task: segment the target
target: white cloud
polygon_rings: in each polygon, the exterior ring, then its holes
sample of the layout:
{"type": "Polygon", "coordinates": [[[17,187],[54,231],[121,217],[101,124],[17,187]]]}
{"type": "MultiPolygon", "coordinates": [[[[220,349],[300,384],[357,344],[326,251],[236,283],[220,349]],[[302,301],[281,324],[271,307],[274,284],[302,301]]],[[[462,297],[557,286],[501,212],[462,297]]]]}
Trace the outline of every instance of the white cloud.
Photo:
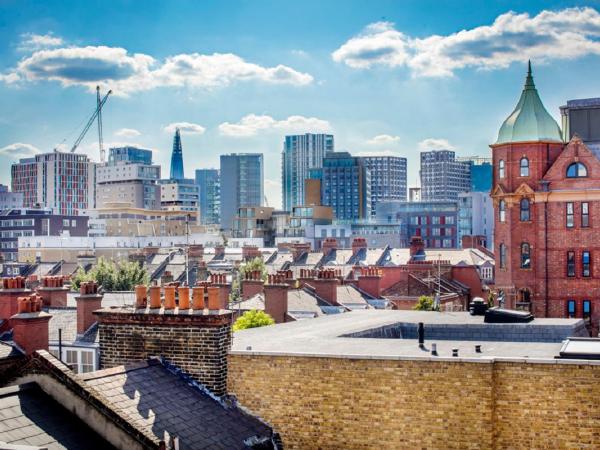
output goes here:
{"type": "Polygon", "coordinates": [[[69,47],[38,50],[20,61],[15,68],[3,74],[0,79],[7,83],[32,82],[45,80],[56,81],[65,86],[83,86],[94,92],[97,84],[105,89],[111,88],[116,95],[126,96],[132,93],[163,87],[186,87],[210,89],[227,86],[240,81],[258,81],[273,84],[305,85],[314,81],[312,76],[283,65],[272,67],[264,67],[247,61],[236,55],[215,53],[210,56],[196,53],[175,55],[159,61],[149,55],[138,53],[131,54],[124,48],[101,46],[88,46],[86,47],[69,47]]]}
{"type": "Polygon", "coordinates": [[[206,129],[202,125],[186,122],[175,122],[177,123],[172,123],[164,127],[163,130],[168,133],[173,134],[178,127],[182,134],[197,135],[203,135],[206,129]]]}
{"type": "Polygon", "coordinates": [[[379,22],[367,26],[362,33],[350,39],[332,53],[332,58],[353,68],[366,69],[375,66],[406,67],[416,76],[451,76],[457,70],[469,67],[491,70],[508,67],[512,62],[524,62],[528,59],[541,62],[557,59],[573,59],[590,54],[600,55],[600,13],[591,7],[581,8],[569,8],[558,11],[545,10],[532,17],[526,13],[520,14],[510,11],[497,17],[492,25],[485,25],[447,35],[433,35],[422,38],[411,37],[395,29],[391,22],[379,22]]]}
{"type": "Polygon", "coordinates": [[[1,148],[0,149],[0,155],[16,159],[32,157],[41,152],[37,147],[30,144],[24,143],[14,143],[1,148]]]}
{"type": "Polygon", "coordinates": [[[455,148],[452,144],[451,145],[447,139],[428,138],[418,143],[420,150],[424,151],[429,150],[455,150],[455,148]]]}
{"type": "Polygon", "coordinates": [[[398,154],[399,153],[389,149],[384,149],[380,150],[365,150],[354,153],[353,154],[357,156],[368,157],[372,157],[395,156],[401,156],[398,154]]]}
{"type": "Polygon", "coordinates": [[[298,115],[291,116],[286,119],[281,120],[277,120],[270,116],[264,115],[248,114],[242,118],[239,122],[235,123],[226,122],[219,125],[219,130],[222,135],[237,137],[242,137],[253,136],[262,131],[275,131],[300,133],[311,132],[316,133],[327,132],[331,130],[331,126],[328,121],[312,117],[306,117],[298,115]]]}
{"type": "Polygon", "coordinates": [[[33,51],[38,50],[44,48],[54,47],[62,45],[64,42],[62,38],[55,36],[51,33],[43,35],[31,33],[26,33],[21,35],[22,39],[18,47],[18,50],[23,51],[33,51]]]}
{"type": "Polygon", "coordinates": [[[128,138],[140,136],[141,134],[138,130],[130,128],[122,128],[114,132],[115,136],[128,138]]]}
{"type": "Polygon", "coordinates": [[[400,137],[395,135],[381,134],[383,135],[378,135],[366,141],[368,145],[385,145],[394,144],[400,141],[400,137]]]}

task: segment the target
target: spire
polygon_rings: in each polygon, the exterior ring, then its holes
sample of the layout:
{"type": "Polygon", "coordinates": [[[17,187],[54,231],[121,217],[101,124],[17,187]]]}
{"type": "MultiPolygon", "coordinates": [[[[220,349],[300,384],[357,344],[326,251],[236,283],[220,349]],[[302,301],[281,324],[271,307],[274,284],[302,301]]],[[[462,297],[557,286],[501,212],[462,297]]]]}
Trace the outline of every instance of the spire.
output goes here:
{"type": "Polygon", "coordinates": [[[532,74],[531,63],[532,62],[528,61],[528,68],[525,83],[519,100],[515,108],[509,117],[505,120],[500,129],[496,144],[500,144],[520,142],[562,142],[562,134],[558,125],[545,108],[540,98],[534,83],[532,74]]]}
{"type": "Polygon", "coordinates": [[[182,146],[180,133],[180,129],[176,128],[175,134],[173,142],[173,146],[171,159],[170,178],[177,180],[184,179],[183,157],[182,152],[182,146]]]}

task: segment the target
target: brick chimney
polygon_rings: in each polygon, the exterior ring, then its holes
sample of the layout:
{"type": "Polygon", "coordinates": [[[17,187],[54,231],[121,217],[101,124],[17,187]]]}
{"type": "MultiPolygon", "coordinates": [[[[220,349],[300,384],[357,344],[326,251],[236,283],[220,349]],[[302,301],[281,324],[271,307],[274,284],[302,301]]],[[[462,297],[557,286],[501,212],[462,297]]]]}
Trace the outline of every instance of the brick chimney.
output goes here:
{"type": "Polygon", "coordinates": [[[191,258],[195,258],[202,259],[204,255],[204,248],[202,244],[193,244],[195,245],[190,245],[188,249],[188,256],[191,258]]]}
{"type": "Polygon", "coordinates": [[[317,275],[317,271],[313,269],[307,269],[301,268],[300,271],[300,275],[298,279],[301,288],[306,284],[311,284],[314,280],[317,275]]]}
{"type": "Polygon", "coordinates": [[[98,293],[98,286],[96,282],[91,281],[81,283],[79,296],[75,296],[77,312],[77,334],[82,335],[97,321],[93,313],[93,312],[101,308],[101,305],[103,296],[98,293]]]}
{"type": "Polygon", "coordinates": [[[232,312],[228,310],[210,310],[203,307],[219,305],[220,287],[202,281],[199,286],[193,288],[191,309],[178,307],[165,311],[164,303],[158,308],[112,307],[95,311],[99,326],[100,364],[101,368],[109,368],[135,361],[144,360],[151,356],[161,355],[167,360],[187,373],[196,381],[204,385],[215,394],[219,396],[227,394],[227,355],[231,345],[232,312]],[[202,300],[208,290],[208,302],[202,300]]]}
{"type": "Polygon", "coordinates": [[[337,242],[336,238],[327,238],[323,241],[322,246],[322,254],[325,256],[329,255],[333,250],[337,250],[337,242]]]}
{"type": "Polygon", "coordinates": [[[368,248],[367,242],[365,238],[359,237],[357,237],[353,239],[352,244],[352,255],[356,255],[360,249],[364,248],[368,248]]]}
{"type": "Polygon", "coordinates": [[[269,275],[267,283],[264,286],[265,313],[269,314],[274,319],[276,323],[285,323],[288,309],[288,292],[289,286],[285,282],[283,275],[269,275]]]}
{"type": "Polygon", "coordinates": [[[324,269],[317,271],[317,278],[309,282],[314,286],[316,295],[329,303],[333,305],[337,305],[337,287],[339,286],[340,282],[335,270],[331,269],[324,269]]]}
{"type": "Polygon", "coordinates": [[[363,291],[376,298],[380,298],[381,292],[381,271],[376,268],[361,268],[361,273],[358,279],[358,288],[363,291]]]}
{"type": "Polygon", "coordinates": [[[41,311],[42,301],[40,297],[34,294],[33,296],[27,296],[19,297],[17,301],[17,313],[10,318],[10,322],[13,332],[13,341],[28,355],[38,350],[48,350],[49,340],[49,332],[48,327],[51,315],[45,312],[41,311]]]}
{"type": "Polygon", "coordinates": [[[296,261],[306,253],[310,252],[311,248],[311,247],[310,243],[296,243],[292,245],[291,250],[294,262],[296,261]]]}
{"type": "Polygon", "coordinates": [[[250,298],[259,293],[263,292],[263,287],[264,283],[262,279],[262,275],[261,271],[253,271],[251,272],[246,272],[244,278],[241,283],[241,289],[242,299],[245,300],[250,298]]]}
{"type": "Polygon", "coordinates": [[[231,291],[231,284],[227,282],[227,275],[223,273],[224,274],[211,274],[211,281],[215,286],[219,288],[219,309],[228,309],[229,305],[229,298],[231,291]]]}
{"type": "Polygon", "coordinates": [[[18,298],[28,296],[31,294],[31,290],[25,288],[25,277],[13,277],[11,278],[2,278],[2,289],[0,289],[0,320],[7,320],[17,313],[18,307],[18,298]]]}
{"type": "Polygon", "coordinates": [[[253,259],[257,257],[261,257],[262,255],[257,246],[249,245],[244,245],[242,248],[242,258],[244,261],[248,261],[253,259]]]}
{"type": "Polygon", "coordinates": [[[424,251],[425,247],[424,242],[421,236],[414,236],[411,238],[410,245],[410,254],[411,258],[415,256],[415,255],[424,251]]]}
{"type": "Polygon", "coordinates": [[[41,281],[41,285],[37,288],[37,292],[42,299],[44,307],[67,307],[67,296],[69,289],[64,286],[64,277],[60,276],[44,276],[41,281]]]}

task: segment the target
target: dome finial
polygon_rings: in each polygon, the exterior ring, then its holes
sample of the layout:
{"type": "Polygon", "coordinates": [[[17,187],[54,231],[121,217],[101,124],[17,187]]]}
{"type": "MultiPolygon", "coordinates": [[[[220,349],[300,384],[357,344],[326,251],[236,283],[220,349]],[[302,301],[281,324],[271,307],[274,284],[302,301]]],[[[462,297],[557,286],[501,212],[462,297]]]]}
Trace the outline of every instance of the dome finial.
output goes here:
{"type": "Polygon", "coordinates": [[[528,67],[525,85],[524,89],[535,89],[535,85],[533,79],[532,73],[531,62],[532,61],[528,60],[528,67]]]}

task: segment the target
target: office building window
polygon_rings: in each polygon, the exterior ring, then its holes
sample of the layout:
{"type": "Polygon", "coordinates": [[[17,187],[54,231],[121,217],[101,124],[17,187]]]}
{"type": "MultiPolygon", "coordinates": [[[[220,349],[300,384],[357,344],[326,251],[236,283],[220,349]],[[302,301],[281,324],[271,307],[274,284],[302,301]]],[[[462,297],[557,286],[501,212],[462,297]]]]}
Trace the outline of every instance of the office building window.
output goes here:
{"type": "Polygon", "coordinates": [[[521,246],[521,268],[525,269],[529,269],[531,266],[530,249],[530,245],[527,243],[522,243],[521,246]]]}
{"type": "Polygon", "coordinates": [[[576,304],[575,300],[568,300],[567,303],[567,313],[568,317],[573,318],[575,317],[576,313],[576,304]]]}
{"type": "Polygon", "coordinates": [[[588,251],[583,251],[582,254],[582,276],[585,277],[590,277],[591,275],[591,269],[590,252],[588,251]]]}
{"type": "Polygon", "coordinates": [[[530,203],[529,199],[525,198],[523,198],[520,202],[520,221],[526,222],[530,220],[530,203]]]}
{"type": "Polygon", "coordinates": [[[528,177],[529,175],[529,160],[526,158],[521,158],[520,163],[520,176],[523,177],[528,177]]]}
{"type": "Polygon", "coordinates": [[[568,251],[567,254],[567,276],[570,277],[574,277],[575,275],[575,252],[573,251],[568,251]]]}
{"type": "Polygon", "coordinates": [[[581,205],[581,226],[584,227],[589,227],[589,203],[587,202],[582,202],[581,205]]]}
{"type": "Polygon", "coordinates": [[[572,202],[567,202],[566,205],[566,227],[569,228],[573,228],[574,226],[574,203],[572,202]]]}

